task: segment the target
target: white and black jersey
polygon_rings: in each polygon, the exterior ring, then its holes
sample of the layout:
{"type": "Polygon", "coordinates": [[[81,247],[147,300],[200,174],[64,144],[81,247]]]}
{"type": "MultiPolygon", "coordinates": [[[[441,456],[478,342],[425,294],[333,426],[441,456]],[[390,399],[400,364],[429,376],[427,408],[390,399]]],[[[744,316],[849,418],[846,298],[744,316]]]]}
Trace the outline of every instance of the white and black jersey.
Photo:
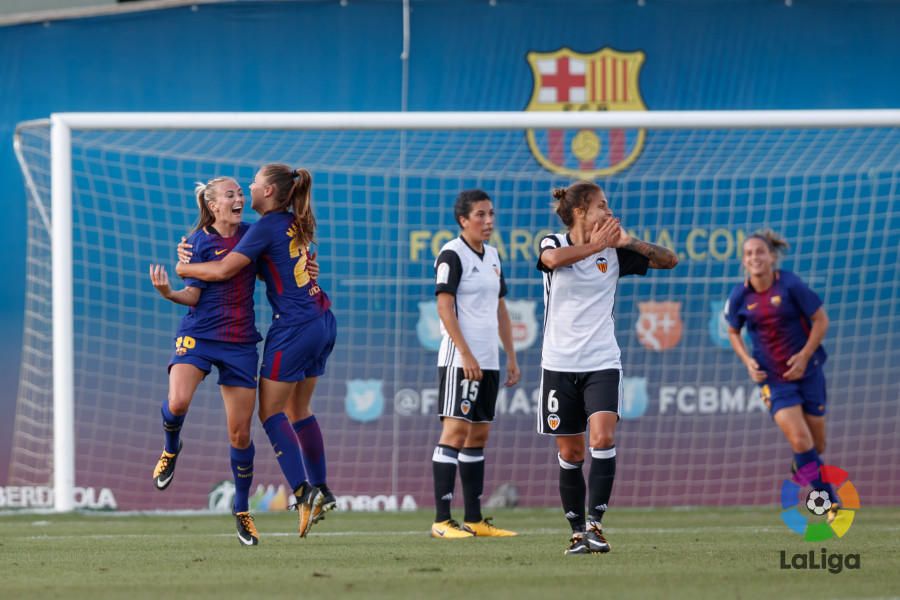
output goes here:
{"type": "MultiPolygon", "coordinates": [[[[613,312],[618,279],[623,276],[632,274],[645,275],[650,264],[647,257],[627,249],[607,248],[570,265],[553,270],[547,269],[539,256],[537,268],[543,273],[545,307],[542,358],[542,368],[551,371],[584,373],[608,369],[621,369],[620,350],[615,337],[613,312]]],[[[540,252],[573,245],[568,234],[549,234],[540,241],[540,252]]]]}
{"type": "MultiPolygon", "coordinates": [[[[461,331],[481,369],[499,370],[498,302],[507,292],[499,257],[495,248],[484,243],[484,253],[477,252],[459,237],[444,244],[435,263],[436,279],[436,294],[449,293],[455,297],[455,309],[461,331]]],[[[438,367],[462,367],[461,357],[441,321],[442,340],[438,357],[438,367]]]]}

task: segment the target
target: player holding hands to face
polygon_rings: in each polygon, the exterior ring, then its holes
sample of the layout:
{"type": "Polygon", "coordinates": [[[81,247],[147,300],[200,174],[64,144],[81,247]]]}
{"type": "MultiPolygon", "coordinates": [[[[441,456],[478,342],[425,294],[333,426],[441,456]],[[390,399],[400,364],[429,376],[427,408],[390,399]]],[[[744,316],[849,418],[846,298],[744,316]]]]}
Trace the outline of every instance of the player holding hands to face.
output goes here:
{"type": "Polygon", "coordinates": [[[629,274],[645,275],[648,268],[670,269],[677,265],[677,258],[671,250],[636,239],[629,235],[614,216],[600,186],[584,181],[553,191],[559,216],[568,232],[547,235],[541,241],[537,268],[543,273],[545,308],[544,338],[542,352],[541,404],[538,433],[554,436],[558,447],[559,487],[563,510],[573,531],[566,555],[609,552],[610,546],[602,532],[601,521],[608,507],[616,469],[615,433],[623,391],[620,351],[615,337],[613,312],[618,279],[629,274]],[[587,487],[582,470],[585,454],[584,434],[588,426],[591,463],[587,487]],[[589,521],[585,524],[585,494],[589,499],[589,521]]]}

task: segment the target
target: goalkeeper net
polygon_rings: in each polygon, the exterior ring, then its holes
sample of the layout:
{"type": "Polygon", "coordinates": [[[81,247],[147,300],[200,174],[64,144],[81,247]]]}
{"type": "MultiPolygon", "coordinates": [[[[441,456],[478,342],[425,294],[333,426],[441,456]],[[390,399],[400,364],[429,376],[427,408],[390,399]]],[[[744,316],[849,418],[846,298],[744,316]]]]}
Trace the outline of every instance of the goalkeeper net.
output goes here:
{"type": "MultiPolygon", "coordinates": [[[[792,455],[727,341],[720,313],[727,294],[742,279],[741,246],[746,234],[767,226],[787,237],[792,247],[781,267],[798,273],[823,298],[832,323],[826,339],[829,402],[827,463],[846,468],[866,504],[900,502],[898,427],[898,284],[900,132],[895,128],[798,129],[599,130],[593,138],[575,131],[467,130],[366,131],[129,129],[72,131],[72,208],[75,482],[78,487],[110,488],[121,509],[203,508],[220,502],[218,483],[231,479],[224,412],[213,375],[199,387],[182,432],[185,444],[174,485],[166,495],[151,492],[151,473],[163,443],[159,408],[167,394],[167,365],[182,308],[159,298],[147,276],[151,261],[174,267],[176,243],[198,220],[192,185],[216,176],[232,176],[246,187],[261,164],[280,161],[312,171],[323,289],[330,295],[339,326],[338,343],[313,401],[327,447],[329,482],[346,507],[432,505],[431,451],[438,439],[436,354],[439,338],[432,265],[440,246],[457,234],[452,202],[461,189],[481,187],[492,196],[497,214],[495,242],[503,263],[523,380],[502,391],[487,453],[485,498],[556,507],[558,469],[553,440],[535,434],[543,303],[535,249],[542,234],[563,228],[551,208],[550,190],[573,180],[553,163],[573,171],[594,169],[624,227],[643,239],[675,248],[681,261],[676,269],[621,280],[615,312],[626,383],[613,502],[618,506],[771,504],[776,501],[792,455]],[[614,144],[636,151],[630,165],[617,171],[614,144]]],[[[17,136],[28,195],[27,291],[24,341],[9,484],[46,486],[52,483],[53,427],[50,195],[50,130],[46,124],[20,126],[17,136]]],[[[282,478],[260,425],[255,423],[257,509],[283,502],[282,478]]],[[[256,293],[257,324],[264,335],[271,315],[260,284],[256,293]]]]}

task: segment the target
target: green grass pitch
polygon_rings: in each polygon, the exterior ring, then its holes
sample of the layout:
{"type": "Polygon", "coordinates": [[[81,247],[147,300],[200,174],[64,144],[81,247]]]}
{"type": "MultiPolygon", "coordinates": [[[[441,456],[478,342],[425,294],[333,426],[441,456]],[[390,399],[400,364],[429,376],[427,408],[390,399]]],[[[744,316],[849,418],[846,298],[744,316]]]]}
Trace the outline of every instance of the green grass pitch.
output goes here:
{"type": "Polygon", "coordinates": [[[0,597],[5,598],[293,598],[535,598],[729,598],[804,599],[897,597],[900,593],[900,508],[862,508],[847,536],[824,543],[806,543],[782,525],[775,508],[612,510],[606,517],[606,533],[613,547],[610,554],[569,557],[562,555],[569,535],[559,509],[523,509],[496,511],[496,524],[520,531],[520,537],[503,539],[434,540],[427,536],[432,513],[332,513],[303,540],[295,535],[296,513],[262,514],[256,517],[262,544],[251,549],[238,545],[231,516],[152,516],[7,514],[0,516],[0,597]],[[824,547],[828,554],[859,555],[859,568],[840,571],[781,569],[781,551],[790,563],[794,555],[814,553],[817,565],[824,547]]]}

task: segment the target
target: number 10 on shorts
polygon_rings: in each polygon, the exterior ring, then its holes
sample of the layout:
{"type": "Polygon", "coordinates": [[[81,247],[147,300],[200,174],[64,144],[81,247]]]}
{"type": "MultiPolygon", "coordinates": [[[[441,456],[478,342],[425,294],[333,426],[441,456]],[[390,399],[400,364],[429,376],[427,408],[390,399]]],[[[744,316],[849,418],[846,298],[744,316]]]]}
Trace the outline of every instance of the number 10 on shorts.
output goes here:
{"type": "Polygon", "coordinates": [[[196,341],[193,337],[187,336],[179,336],[176,340],[176,353],[178,356],[182,356],[186,354],[189,349],[193,349],[196,345],[196,341]]]}

